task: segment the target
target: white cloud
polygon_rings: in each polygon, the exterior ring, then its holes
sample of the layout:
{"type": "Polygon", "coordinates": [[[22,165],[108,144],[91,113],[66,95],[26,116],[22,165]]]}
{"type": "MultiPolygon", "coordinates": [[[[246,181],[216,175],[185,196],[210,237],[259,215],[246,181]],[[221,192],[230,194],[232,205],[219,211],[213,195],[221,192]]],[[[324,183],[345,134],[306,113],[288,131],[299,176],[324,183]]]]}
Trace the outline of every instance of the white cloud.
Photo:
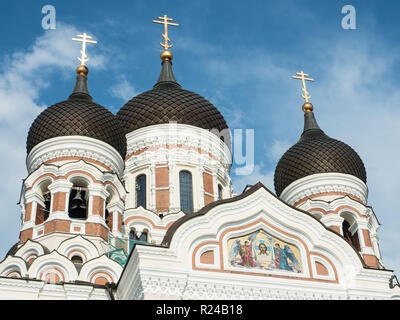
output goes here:
{"type": "Polygon", "coordinates": [[[400,151],[397,147],[400,140],[400,111],[398,107],[400,103],[400,93],[394,82],[390,77],[390,70],[395,70],[400,63],[383,44],[378,44],[379,50],[373,51],[366,42],[351,46],[345,43],[339,43],[326,66],[324,78],[314,95],[316,103],[314,104],[318,118],[323,118],[324,122],[318,121],[326,133],[351,145],[359,154],[363,160],[366,167],[369,191],[369,201],[382,225],[379,231],[381,251],[383,255],[383,260],[387,268],[394,268],[398,274],[400,270],[400,255],[396,243],[399,237],[400,223],[400,215],[397,213],[400,175],[400,164],[397,160],[400,156],[400,151]]]}
{"type": "Polygon", "coordinates": [[[254,169],[250,175],[236,176],[233,180],[233,185],[234,193],[239,194],[243,191],[246,185],[253,185],[259,182],[263,183],[269,190],[274,190],[274,185],[273,181],[274,177],[274,171],[267,171],[266,173],[262,173],[266,171],[264,163],[259,163],[254,166],[254,169]]]}
{"type": "Polygon", "coordinates": [[[137,95],[138,93],[135,89],[128,81],[124,75],[121,75],[117,81],[117,83],[112,87],[111,87],[109,91],[112,96],[120,99],[124,101],[125,102],[131,99],[137,95]]]}
{"type": "Polygon", "coordinates": [[[267,155],[270,159],[274,161],[278,161],[282,156],[292,145],[293,144],[286,140],[275,140],[270,148],[267,153],[267,155]]]}
{"type": "MultiPolygon", "coordinates": [[[[73,73],[74,68],[78,67],[77,52],[79,56],[79,45],[72,42],[71,38],[77,35],[78,31],[75,27],[58,22],[56,30],[49,30],[35,40],[32,46],[24,52],[16,52],[4,58],[4,66],[0,76],[0,137],[0,149],[3,155],[0,159],[0,175],[5,183],[0,184],[0,203],[2,203],[0,233],[2,238],[0,250],[0,259],[18,239],[20,228],[19,224],[21,212],[17,204],[20,194],[21,182],[27,175],[25,164],[26,154],[26,139],[29,128],[34,119],[45,107],[38,103],[41,91],[49,86],[48,78],[54,73],[61,74],[73,73]]],[[[97,69],[102,68],[107,56],[93,52],[89,48],[90,66],[96,66],[97,69]]]]}
{"type": "MultiPolygon", "coordinates": [[[[324,40],[313,39],[313,46],[319,48],[330,48],[323,52],[315,51],[315,55],[307,70],[317,80],[309,88],[317,120],[320,126],[329,136],[344,141],[356,150],[363,160],[367,170],[369,194],[369,201],[382,225],[379,230],[380,246],[386,267],[400,272],[400,252],[397,247],[400,227],[400,216],[397,199],[400,192],[400,148],[397,147],[400,140],[400,93],[396,71],[400,65],[398,57],[394,53],[399,50],[375,40],[363,39],[350,43],[343,38],[324,40]]],[[[285,128],[282,129],[282,122],[269,123],[270,127],[264,130],[273,133],[265,138],[264,146],[267,150],[266,156],[273,160],[278,160],[289,147],[295,143],[290,136],[295,126],[300,128],[296,137],[300,136],[303,123],[301,110],[300,89],[293,83],[282,82],[277,86],[277,79],[285,79],[298,70],[291,70],[284,64],[278,67],[272,61],[270,53],[266,51],[258,54],[241,52],[240,59],[233,58],[228,62],[215,58],[205,62],[211,75],[224,85],[226,91],[239,85],[246,88],[251,88],[253,95],[248,95],[247,107],[258,110],[254,114],[279,114],[280,119],[285,119],[285,128]],[[274,108],[277,102],[280,109],[274,108]]],[[[256,171],[250,176],[232,177],[236,192],[241,192],[246,184],[255,184],[257,180],[270,182],[268,186],[272,191],[273,168],[265,167],[262,159],[256,166],[256,171]]],[[[293,61],[292,53],[281,52],[280,61],[293,61]]],[[[246,117],[247,124],[257,120],[246,117]]],[[[256,132],[264,135],[260,127],[256,127],[256,132]]]]}

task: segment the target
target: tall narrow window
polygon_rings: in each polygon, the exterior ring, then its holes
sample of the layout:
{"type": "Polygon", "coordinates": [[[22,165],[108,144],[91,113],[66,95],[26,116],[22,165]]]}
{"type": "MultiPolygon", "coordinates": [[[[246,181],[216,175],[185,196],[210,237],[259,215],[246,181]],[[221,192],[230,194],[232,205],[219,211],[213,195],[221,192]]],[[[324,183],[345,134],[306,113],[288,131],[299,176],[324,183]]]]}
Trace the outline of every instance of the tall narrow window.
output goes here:
{"type": "Polygon", "coordinates": [[[356,230],[353,235],[351,233],[349,229],[350,228],[350,224],[345,220],[344,219],[342,226],[343,231],[343,235],[349,243],[351,243],[359,252],[360,250],[360,246],[358,236],[358,234],[356,230]]]}
{"type": "Polygon", "coordinates": [[[134,244],[137,239],[135,230],[133,229],[132,229],[129,234],[129,251],[130,253],[132,249],[134,244]]]}
{"type": "Polygon", "coordinates": [[[147,237],[148,239],[147,235],[147,232],[143,231],[139,238],[139,241],[147,242],[147,237]]]}
{"type": "Polygon", "coordinates": [[[146,208],[146,175],[139,175],[136,179],[136,205],[137,207],[141,206],[144,208],[146,208]]]}
{"type": "Polygon", "coordinates": [[[218,200],[222,200],[222,186],[220,185],[218,185],[218,200]]]}
{"type": "Polygon", "coordinates": [[[144,243],[148,241],[148,233],[147,231],[143,231],[140,236],[141,237],[138,237],[137,232],[133,229],[132,229],[129,234],[129,251],[130,253],[135,243],[144,243]]]}
{"type": "Polygon", "coordinates": [[[107,225],[111,228],[110,226],[111,224],[110,220],[113,218],[111,217],[109,212],[106,207],[105,212],[105,221],[107,225]]]}
{"type": "Polygon", "coordinates": [[[193,199],[192,180],[192,176],[190,172],[186,171],[181,171],[179,176],[180,182],[180,202],[181,210],[186,213],[192,213],[193,211],[193,199]]]}
{"type": "Polygon", "coordinates": [[[44,213],[44,221],[46,221],[48,219],[50,211],[51,199],[51,193],[49,192],[44,195],[44,206],[45,204],[44,213]]]}
{"type": "Polygon", "coordinates": [[[49,190],[48,189],[48,185],[51,183],[48,181],[42,184],[39,189],[43,198],[43,205],[38,203],[37,204],[36,214],[35,223],[37,225],[41,224],[48,219],[50,212],[51,198],[51,194],[49,190]]]}
{"type": "Polygon", "coordinates": [[[73,219],[87,219],[87,189],[84,187],[77,186],[73,186],[70,194],[69,203],[69,217],[73,219]]]}

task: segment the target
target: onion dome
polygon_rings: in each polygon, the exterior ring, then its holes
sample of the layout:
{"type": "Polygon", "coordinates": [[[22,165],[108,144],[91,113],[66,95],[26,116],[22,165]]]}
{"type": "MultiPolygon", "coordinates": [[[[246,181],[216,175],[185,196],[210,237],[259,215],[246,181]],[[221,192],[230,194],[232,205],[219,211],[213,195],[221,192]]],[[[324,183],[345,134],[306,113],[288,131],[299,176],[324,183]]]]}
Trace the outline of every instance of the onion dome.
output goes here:
{"type": "Polygon", "coordinates": [[[62,136],[84,136],[100,140],[114,147],[119,153],[124,160],[126,153],[126,140],[124,132],[114,114],[104,107],[94,102],[88,91],[87,82],[88,69],[82,65],[77,68],[77,78],[75,87],[72,93],[66,101],[60,102],[53,105],[44,110],[35,120],[31,126],[28,134],[27,143],[27,153],[29,154],[34,147],[45,140],[62,136]]]}
{"type": "Polygon", "coordinates": [[[222,130],[228,128],[227,124],[222,115],[214,105],[201,96],[193,92],[182,89],[176,80],[172,70],[172,54],[169,50],[165,50],[161,53],[162,65],[162,69],[158,81],[151,90],[138,95],[126,103],[117,114],[117,118],[121,123],[126,133],[145,127],[158,124],[164,124],[174,121],[181,124],[185,124],[194,126],[209,130],[214,129],[222,130]]]}
{"type": "Polygon", "coordinates": [[[276,193],[279,197],[283,190],[293,182],[299,179],[313,174],[326,173],[339,173],[348,174],[356,177],[366,183],[366,171],[363,162],[357,153],[348,145],[338,140],[329,137],[319,128],[312,110],[313,108],[311,103],[308,102],[303,105],[304,117],[304,129],[299,141],[284,154],[278,163],[275,172],[274,181],[276,193]]]}

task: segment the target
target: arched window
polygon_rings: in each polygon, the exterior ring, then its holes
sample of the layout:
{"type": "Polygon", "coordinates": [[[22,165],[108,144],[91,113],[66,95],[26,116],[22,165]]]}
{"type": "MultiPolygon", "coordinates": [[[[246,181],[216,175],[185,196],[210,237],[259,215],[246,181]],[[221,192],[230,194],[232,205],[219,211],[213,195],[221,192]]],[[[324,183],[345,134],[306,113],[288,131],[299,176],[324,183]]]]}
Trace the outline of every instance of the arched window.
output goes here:
{"type": "Polygon", "coordinates": [[[136,179],[136,207],[143,206],[141,207],[146,208],[146,175],[142,174],[143,175],[139,175],[136,179]]]}
{"type": "Polygon", "coordinates": [[[72,263],[77,264],[82,264],[83,262],[83,260],[80,256],[76,255],[71,258],[72,263]]]}
{"type": "Polygon", "coordinates": [[[221,185],[219,183],[218,188],[218,200],[222,200],[222,190],[223,190],[221,185]]]}
{"type": "Polygon", "coordinates": [[[71,191],[69,199],[69,207],[68,209],[69,217],[73,219],[87,219],[87,205],[88,191],[86,187],[77,185],[74,184],[71,191]]]}
{"type": "Polygon", "coordinates": [[[139,241],[146,242],[147,242],[147,237],[148,239],[147,234],[147,232],[143,231],[139,238],[139,241]]]}
{"type": "Polygon", "coordinates": [[[131,229],[130,233],[129,234],[129,252],[131,252],[135,243],[136,239],[137,241],[136,233],[134,229],[131,229]]]}
{"type": "Polygon", "coordinates": [[[112,218],[113,218],[108,209],[108,207],[113,201],[114,197],[114,193],[112,188],[108,186],[106,189],[109,194],[109,195],[106,199],[105,207],[104,216],[105,221],[109,228],[112,229],[112,218]]]}
{"type": "Polygon", "coordinates": [[[105,212],[105,220],[107,225],[109,225],[109,222],[111,218],[110,215],[109,211],[108,211],[106,207],[105,212]]]}
{"type": "Polygon", "coordinates": [[[193,211],[193,196],[192,177],[191,173],[187,171],[181,171],[179,175],[180,189],[180,207],[183,212],[188,213],[192,213],[193,211]]]}
{"type": "Polygon", "coordinates": [[[36,215],[35,224],[37,225],[41,224],[48,219],[50,212],[51,198],[51,194],[48,188],[49,184],[50,185],[51,181],[44,181],[38,189],[42,197],[43,201],[43,205],[38,203],[37,204],[36,215]]]}
{"type": "Polygon", "coordinates": [[[143,231],[139,237],[138,236],[136,231],[134,230],[136,229],[131,229],[130,233],[129,234],[129,252],[131,251],[135,243],[143,243],[148,241],[148,233],[147,231],[143,231]]]}
{"type": "Polygon", "coordinates": [[[348,221],[344,220],[342,226],[343,231],[343,235],[350,244],[351,244],[359,251],[361,250],[360,247],[358,235],[357,231],[354,232],[353,235],[351,233],[349,229],[350,229],[350,225],[348,221]]]}
{"type": "Polygon", "coordinates": [[[129,234],[129,240],[132,241],[137,240],[137,238],[136,233],[134,229],[132,229],[129,234]]]}
{"type": "Polygon", "coordinates": [[[45,222],[48,218],[50,213],[51,197],[51,193],[49,192],[48,192],[44,195],[44,206],[45,204],[44,213],[44,220],[45,222]]]}

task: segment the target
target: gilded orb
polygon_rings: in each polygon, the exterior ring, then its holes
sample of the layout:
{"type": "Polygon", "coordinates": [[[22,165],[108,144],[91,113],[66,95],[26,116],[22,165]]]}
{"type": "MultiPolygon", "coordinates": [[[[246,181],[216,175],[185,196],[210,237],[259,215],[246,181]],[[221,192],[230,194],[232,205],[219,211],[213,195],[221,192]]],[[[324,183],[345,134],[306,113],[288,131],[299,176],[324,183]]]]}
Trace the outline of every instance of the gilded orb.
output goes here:
{"type": "Polygon", "coordinates": [[[88,68],[86,66],[82,65],[80,65],[77,69],[76,71],[78,75],[85,75],[85,77],[88,73],[88,68]]]}
{"type": "Polygon", "coordinates": [[[173,59],[173,55],[171,51],[167,50],[163,50],[160,56],[160,57],[162,61],[167,60],[171,61],[173,59]]]}
{"type": "Polygon", "coordinates": [[[304,103],[302,107],[303,111],[303,112],[307,113],[308,112],[312,112],[313,110],[313,105],[309,102],[305,102],[307,103],[304,103]]]}

